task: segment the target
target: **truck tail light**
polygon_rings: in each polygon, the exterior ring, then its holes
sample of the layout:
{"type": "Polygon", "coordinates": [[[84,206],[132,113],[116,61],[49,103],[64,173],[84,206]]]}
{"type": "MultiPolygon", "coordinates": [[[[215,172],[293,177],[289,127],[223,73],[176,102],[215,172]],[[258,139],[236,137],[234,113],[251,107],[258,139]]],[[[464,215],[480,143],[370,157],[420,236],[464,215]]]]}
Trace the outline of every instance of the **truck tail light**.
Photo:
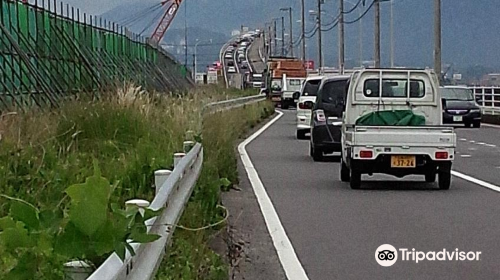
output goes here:
{"type": "Polygon", "coordinates": [[[369,150],[362,150],[364,151],[360,151],[360,158],[372,158],[373,156],[373,151],[369,150]]]}
{"type": "Polygon", "coordinates": [[[298,107],[299,105],[299,109],[306,109],[304,103],[299,103],[298,107]]]}
{"type": "Polygon", "coordinates": [[[448,152],[436,152],[435,154],[435,158],[438,159],[448,159],[449,155],[448,156],[448,152]]]}
{"type": "Polygon", "coordinates": [[[326,118],[325,114],[323,110],[317,110],[316,113],[316,118],[318,122],[326,122],[326,118]]]}

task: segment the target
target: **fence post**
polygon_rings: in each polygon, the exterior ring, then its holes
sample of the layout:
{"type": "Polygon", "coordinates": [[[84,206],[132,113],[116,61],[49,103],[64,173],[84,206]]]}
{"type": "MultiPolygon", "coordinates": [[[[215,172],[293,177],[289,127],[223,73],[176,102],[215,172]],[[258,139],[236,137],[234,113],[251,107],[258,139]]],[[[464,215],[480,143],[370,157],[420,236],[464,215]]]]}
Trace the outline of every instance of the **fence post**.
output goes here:
{"type": "Polygon", "coordinates": [[[175,168],[183,157],[187,155],[184,153],[175,153],[174,156],[174,170],[175,168]]]}
{"type": "Polygon", "coordinates": [[[129,208],[133,206],[137,206],[139,209],[139,211],[143,217],[144,215],[144,209],[150,206],[150,202],[145,200],[139,199],[134,199],[126,201],[126,208],[129,208]]]}
{"type": "Polygon", "coordinates": [[[187,153],[194,147],[195,143],[194,141],[186,141],[183,143],[183,147],[184,153],[187,153]]]}
{"type": "Polygon", "coordinates": [[[64,264],[64,272],[65,278],[63,279],[70,280],[84,280],[88,278],[91,274],[92,272],[92,268],[90,265],[83,261],[72,261],[64,264]]]}
{"type": "Polygon", "coordinates": [[[154,176],[155,174],[155,193],[158,194],[162,186],[168,179],[172,172],[172,171],[164,169],[159,170],[155,171],[154,176]]]}

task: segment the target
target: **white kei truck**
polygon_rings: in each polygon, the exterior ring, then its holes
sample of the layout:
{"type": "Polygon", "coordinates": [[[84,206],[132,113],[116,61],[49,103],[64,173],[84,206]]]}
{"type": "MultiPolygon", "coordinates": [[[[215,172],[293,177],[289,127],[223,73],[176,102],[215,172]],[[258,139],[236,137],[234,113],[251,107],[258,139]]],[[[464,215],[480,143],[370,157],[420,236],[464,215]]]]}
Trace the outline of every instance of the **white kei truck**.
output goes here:
{"type": "Polygon", "coordinates": [[[401,178],[408,175],[424,175],[427,183],[435,182],[437,174],[439,189],[446,190],[450,188],[452,164],[455,158],[456,138],[454,128],[443,126],[443,102],[440,93],[438,80],[432,69],[365,69],[354,72],[349,87],[343,116],[342,133],[342,151],[340,175],[342,181],[349,182],[352,189],[360,189],[362,174],[384,173],[401,178]]]}

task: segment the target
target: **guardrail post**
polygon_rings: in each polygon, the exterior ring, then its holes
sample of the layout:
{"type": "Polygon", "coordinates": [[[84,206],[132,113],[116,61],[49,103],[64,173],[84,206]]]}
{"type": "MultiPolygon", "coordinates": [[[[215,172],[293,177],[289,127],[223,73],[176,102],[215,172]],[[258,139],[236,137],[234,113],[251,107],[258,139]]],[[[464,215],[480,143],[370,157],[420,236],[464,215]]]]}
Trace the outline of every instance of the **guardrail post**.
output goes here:
{"type": "Polygon", "coordinates": [[[172,172],[172,171],[164,169],[160,170],[155,171],[154,176],[155,174],[155,193],[158,194],[162,186],[168,179],[172,172]]]}
{"type": "Polygon", "coordinates": [[[186,138],[185,136],[186,141],[193,141],[194,139],[194,131],[193,131],[190,130],[186,132],[186,138]]]}
{"type": "Polygon", "coordinates": [[[189,153],[190,150],[194,147],[195,143],[194,141],[185,141],[183,145],[183,149],[185,154],[189,153]]]}
{"type": "Polygon", "coordinates": [[[83,261],[72,261],[64,264],[64,270],[65,280],[84,280],[88,278],[91,274],[93,271],[92,272],[92,267],[90,265],[83,261]]]}
{"type": "Polygon", "coordinates": [[[186,153],[175,153],[174,156],[174,170],[175,168],[183,157],[186,156],[186,153]]]}
{"type": "Polygon", "coordinates": [[[145,200],[139,199],[134,199],[126,201],[126,208],[128,208],[132,206],[136,206],[139,208],[139,212],[144,216],[144,209],[150,206],[150,202],[145,200]]]}

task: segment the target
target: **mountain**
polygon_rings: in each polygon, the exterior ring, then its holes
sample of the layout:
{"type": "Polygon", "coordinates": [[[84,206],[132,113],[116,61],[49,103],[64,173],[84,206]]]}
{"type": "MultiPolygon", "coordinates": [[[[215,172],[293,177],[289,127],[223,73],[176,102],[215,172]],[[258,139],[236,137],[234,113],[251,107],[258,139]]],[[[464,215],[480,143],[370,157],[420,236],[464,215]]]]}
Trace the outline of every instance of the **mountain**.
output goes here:
{"type": "MultiPolygon", "coordinates": [[[[442,0],[443,61],[447,64],[453,64],[458,68],[465,68],[472,65],[482,65],[500,69],[500,37],[497,33],[500,28],[498,13],[500,9],[500,0],[442,0]]],[[[299,18],[300,0],[184,0],[177,16],[170,29],[183,29],[185,19],[189,27],[197,27],[229,36],[231,31],[243,25],[255,28],[263,26],[273,18],[287,15],[278,9],[291,6],[294,12],[295,35],[299,34],[298,25],[295,20],[299,18]],[[186,9],[187,19],[184,14],[186,9]]],[[[433,0],[394,0],[394,25],[395,57],[396,65],[413,66],[433,66],[433,0]]],[[[133,17],[146,8],[161,1],[143,0],[99,0],[101,6],[106,7],[112,4],[117,5],[103,16],[116,20],[133,17]]],[[[363,60],[371,60],[373,56],[373,31],[374,13],[370,10],[361,21],[362,29],[362,44],[363,60]]],[[[346,59],[354,64],[359,60],[359,22],[346,26],[346,59]]],[[[382,36],[382,65],[389,66],[389,20],[390,2],[381,2],[382,36]]],[[[337,62],[337,50],[338,40],[337,27],[323,34],[324,55],[327,66],[335,66],[337,62]]],[[[324,22],[331,22],[338,12],[338,0],[326,0],[323,6],[324,22]]],[[[317,56],[317,37],[307,39],[308,57],[314,60],[317,56]]],[[[152,21],[153,15],[142,17],[137,29],[139,32],[152,21]]],[[[81,5],[86,5],[94,10],[97,5],[89,3],[95,0],[66,0],[81,5]]],[[[358,19],[359,9],[346,15],[346,22],[358,19]]],[[[316,1],[306,0],[306,11],[316,9],[316,1]]],[[[306,30],[312,30],[314,26],[314,18],[308,15],[306,30]]],[[[350,9],[359,0],[345,0],[346,9],[350,9]]],[[[169,38],[171,30],[168,30],[166,40],[170,43],[169,38]]],[[[372,0],[367,0],[364,9],[370,4],[372,0]]],[[[282,22],[278,21],[278,33],[282,22]]],[[[285,21],[288,30],[288,17],[285,21]]]]}

